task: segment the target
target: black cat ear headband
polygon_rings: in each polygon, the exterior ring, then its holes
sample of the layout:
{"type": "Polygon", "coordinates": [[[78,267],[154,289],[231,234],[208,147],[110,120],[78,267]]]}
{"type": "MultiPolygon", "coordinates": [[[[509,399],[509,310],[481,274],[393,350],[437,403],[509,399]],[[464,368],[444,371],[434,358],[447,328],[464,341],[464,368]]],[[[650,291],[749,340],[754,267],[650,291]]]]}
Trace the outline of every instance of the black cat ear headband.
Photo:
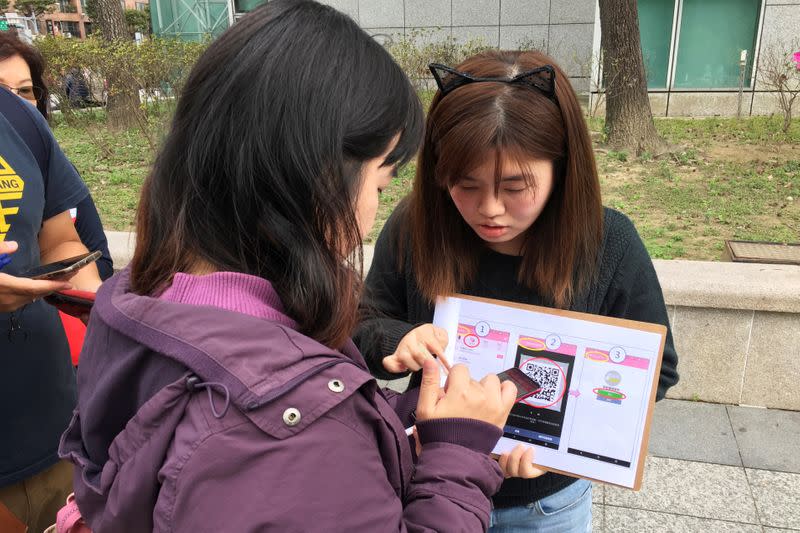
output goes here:
{"type": "Polygon", "coordinates": [[[551,65],[547,65],[521,73],[511,78],[495,77],[477,77],[437,63],[431,63],[429,68],[441,93],[442,98],[454,90],[467,84],[479,82],[497,82],[527,86],[539,91],[557,104],[555,93],[555,70],[551,65]]]}

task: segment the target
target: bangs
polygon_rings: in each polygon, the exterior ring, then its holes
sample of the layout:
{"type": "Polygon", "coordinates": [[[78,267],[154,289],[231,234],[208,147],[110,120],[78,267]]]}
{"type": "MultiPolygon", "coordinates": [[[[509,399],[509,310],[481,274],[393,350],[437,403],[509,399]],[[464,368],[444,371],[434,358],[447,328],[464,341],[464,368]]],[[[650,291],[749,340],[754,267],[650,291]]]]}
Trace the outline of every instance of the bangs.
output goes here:
{"type": "Polygon", "coordinates": [[[484,139],[479,140],[477,136],[472,136],[465,142],[443,142],[440,155],[437,162],[435,173],[437,185],[444,189],[450,189],[476,169],[493,161],[495,190],[498,191],[505,172],[505,163],[514,163],[521,170],[516,174],[522,177],[527,186],[536,188],[536,177],[531,168],[531,162],[539,160],[550,160],[546,157],[536,157],[527,152],[521,147],[517,145],[503,145],[498,141],[487,143],[484,139]]]}

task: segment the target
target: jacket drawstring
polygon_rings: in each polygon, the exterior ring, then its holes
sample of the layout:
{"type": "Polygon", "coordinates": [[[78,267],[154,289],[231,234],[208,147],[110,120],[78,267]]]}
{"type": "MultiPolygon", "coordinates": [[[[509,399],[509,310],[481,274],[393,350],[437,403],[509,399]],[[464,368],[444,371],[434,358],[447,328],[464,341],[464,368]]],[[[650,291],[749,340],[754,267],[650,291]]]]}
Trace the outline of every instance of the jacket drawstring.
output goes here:
{"type": "Polygon", "coordinates": [[[194,391],[203,388],[207,391],[208,397],[212,413],[215,418],[220,419],[225,416],[230,405],[230,393],[228,387],[219,382],[201,382],[199,378],[195,375],[190,375],[186,380],[186,386],[189,391],[194,391]],[[219,413],[216,408],[212,391],[215,388],[225,396],[223,409],[219,413]]]}

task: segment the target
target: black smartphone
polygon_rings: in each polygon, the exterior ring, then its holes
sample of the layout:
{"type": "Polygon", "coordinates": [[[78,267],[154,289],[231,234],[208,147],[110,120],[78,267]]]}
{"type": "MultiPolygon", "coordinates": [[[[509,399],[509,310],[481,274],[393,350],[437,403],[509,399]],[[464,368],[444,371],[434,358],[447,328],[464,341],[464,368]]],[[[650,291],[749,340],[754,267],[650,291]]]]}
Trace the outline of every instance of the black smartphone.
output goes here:
{"type": "Polygon", "coordinates": [[[516,385],[517,389],[517,396],[516,401],[518,402],[528,397],[537,393],[541,390],[541,385],[518,368],[511,368],[497,374],[501,382],[506,381],[510,381],[516,385]]]}
{"type": "Polygon", "coordinates": [[[38,280],[52,280],[59,281],[68,279],[83,267],[99,259],[102,255],[100,251],[95,251],[70,258],[39,266],[29,270],[20,276],[38,280]]]}

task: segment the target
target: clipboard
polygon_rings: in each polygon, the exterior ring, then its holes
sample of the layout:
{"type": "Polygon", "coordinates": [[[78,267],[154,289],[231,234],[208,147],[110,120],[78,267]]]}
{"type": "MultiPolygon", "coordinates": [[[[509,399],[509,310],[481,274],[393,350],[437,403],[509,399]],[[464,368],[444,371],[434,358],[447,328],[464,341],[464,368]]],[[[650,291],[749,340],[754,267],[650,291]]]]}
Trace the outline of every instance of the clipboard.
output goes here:
{"type": "Polygon", "coordinates": [[[451,340],[443,356],[452,364],[467,364],[474,379],[511,368],[518,368],[542,386],[541,392],[518,401],[513,408],[501,439],[493,451],[497,455],[509,451],[520,442],[534,447],[536,466],[549,471],[640,490],[667,329],[662,325],[463,295],[455,295],[437,300],[433,323],[447,331],[451,340]]]}

